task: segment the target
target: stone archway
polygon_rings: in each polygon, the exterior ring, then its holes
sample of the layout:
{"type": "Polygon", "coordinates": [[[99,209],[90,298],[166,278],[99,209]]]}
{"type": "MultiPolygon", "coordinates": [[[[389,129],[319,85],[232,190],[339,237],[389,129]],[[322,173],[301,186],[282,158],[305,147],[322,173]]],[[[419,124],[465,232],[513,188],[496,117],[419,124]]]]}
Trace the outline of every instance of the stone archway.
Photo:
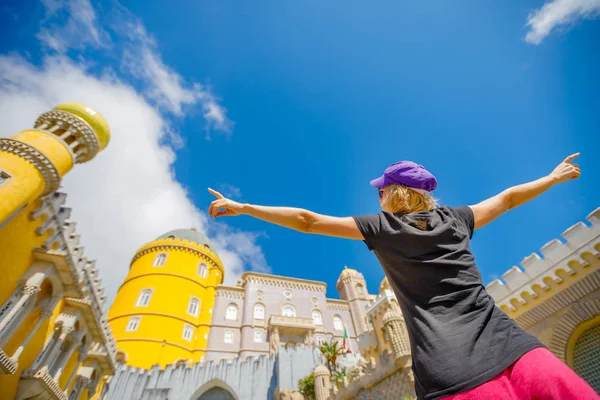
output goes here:
{"type": "Polygon", "coordinates": [[[220,387],[213,387],[200,396],[198,400],[236,400],[229,391],[220,387]]]}
{"type": "Polygon", "coordinates": [[[555,356],[568,364],[572,367],[572,360],[568,360],[568,345],[573,333],[579,325],[594,318],[600,314],[600,298],[581,303],[576,303],[570,306],[569,311],[561,317],[561,322],[555,327],[553,336],[549,348],[555,356]]]}
{"type": "Polygon", "coordinates": [[[232,387],[223,381],[218,379],[213,379],[203,384],[192,396],[190,400],[239,400],[239,399],[232,387]]]}

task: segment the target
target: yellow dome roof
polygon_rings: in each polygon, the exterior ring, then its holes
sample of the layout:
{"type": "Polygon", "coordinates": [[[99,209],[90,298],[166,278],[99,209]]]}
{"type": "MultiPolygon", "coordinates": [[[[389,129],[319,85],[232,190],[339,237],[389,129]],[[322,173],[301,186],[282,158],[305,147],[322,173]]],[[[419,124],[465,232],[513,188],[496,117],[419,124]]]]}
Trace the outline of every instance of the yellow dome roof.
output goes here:
{"type": "Polygon", "coordinates": [[[347,267],[345,267],[342,272],[341,275],[341,276],[352,275],[358,275],[359,273],[359,272],[353,269],[351,269],[347,267]]]}
{"type": "Polygon", "coordinates": [[[389,284],[387,277],[383,277],[385,278],[381,281],[379,292],[380,290],[380,293],[387,289],[387,290],[391,290],[391,286],[389,284]]]}
{"type": "Polygon", "coordinates": [[[54,110],[59,110],[73,114],[81,118],[91,126],[95,133],[98,139],[100,152],[106,147],[110,140],[110,129],[108,124],[101,114],[89,107],[85,105],[77,103],[65,103],[57,106],[54,110]]]}

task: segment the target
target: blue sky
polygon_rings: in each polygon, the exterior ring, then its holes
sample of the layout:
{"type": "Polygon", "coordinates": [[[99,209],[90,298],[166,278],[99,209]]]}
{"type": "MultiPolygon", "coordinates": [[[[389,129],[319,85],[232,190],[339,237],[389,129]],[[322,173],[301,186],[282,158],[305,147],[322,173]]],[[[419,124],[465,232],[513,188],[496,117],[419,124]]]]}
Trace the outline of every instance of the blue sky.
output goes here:
{"type": "Polygon", "coordinates": [[[178,2],[49,0],[4,2],[1,16],[5,34],[0,42],[0,114],[15,114],[14,104],[35,104],[10,124],[10,129],[26,129],[38,111],[69,94],[106,115],[113,129],[113,141],[102,155],[64,180],[83,241],[100,266],[109,295],[114,293],[136,248],[169,228],[197,226],[211,235],[230,264],[232,277],[250,269],[327,282],[329,297],[337,297],[334,284],[344,264],[364,273],[370,292],[376,292],[384,273],[362,242],[304,235],[245,217],[213,223],[202,216],[212,199],[205,188],[222,189],[238,200],[259,204],[296,206],[338,216],[378,212],[377,193],[367,184],[388,165],[403,158],[418,161],[436,174],[440,184],[435,194],[445,205],[456,206],[475,203],[506,188],[548,174],[565,156],[580,150],[581,179],[560,186],[475,233],[472,246],[486,284],[600,206],[600,133],[600,29],[598,0],[499,3],[475,1],[399,2],[318,1],[286,2],[182,1],[178,2]],[[129,107],[131,114],[146,122],[126,125],[118,109],[129,107]],[[114,239],[121,232],[127,239],[114,239]]]}

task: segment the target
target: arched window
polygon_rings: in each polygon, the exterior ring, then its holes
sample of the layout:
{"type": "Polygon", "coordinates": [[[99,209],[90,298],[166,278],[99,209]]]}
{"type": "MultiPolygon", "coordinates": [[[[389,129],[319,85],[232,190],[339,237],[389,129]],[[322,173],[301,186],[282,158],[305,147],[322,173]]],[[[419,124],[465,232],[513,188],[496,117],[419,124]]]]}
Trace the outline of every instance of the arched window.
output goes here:
{"type": "Polygon", "coordinates": [[[296,312],[295,308],[291,305],[285,305],[282,309],[282,314],[283,316],[292,317],[296,317],[296,312]]]}
{"type": "Polygon", "coordinates": [[[159,267],[164,266],[167,258],[167,254],[165,253],[159,253],[155,258],[153,265],[155,267],[159,267]]]}
{"type": "Polygon", "coordinates": [[[197,298],[192,296],[190,299],[188,306],[188,310],[187,313],[197,318],[199,309],[200,304],[200,300],[197,298]]]}
{"type": "Polygon", "coordinates": [[[313,322],[315,325],[322,325],[322,316],[321,312],[317,310],[313,310],[312,312],[312,316],[313,322]]]}
{"type": "Polygon", "coordinates": [[[321,346],[324,342],[324,337],[319,335],[319,336],[316,337],[316,341],[318,346],[321,346]]]}
{"type": "Polygon", "coordinates": [[[339,330],[340,331],[344,329],[342,320],[340,316],[336,315],[333,318],[334,328],[335,330],[339,330]]]}
{"type": "Polygon", "coordinates": [[[225,319],[228,320],[237,320],[237,312],[238,310],[237,305],[233,304],[229,304],[226,310],[226,314],[225,319]]]}
{"type": "Polygon", "coordinates": [[[138,328],[140,323],[141,317],[131,317],[129,320],[125,331],[128,332],[132,332],[137,331],[138,328]]]}
{"type": "Polygon", "coordinates": [[[193,332],[193,326],[192,326],[188,324],[184,324],[183,335],[182,333],[182,338],[187,341],[191,341],[192,340],[193,332]]]}
{"type": "Polygon", "coordinates": [[[363,296],[364,298],[364,288],[362,284],[357,284],[356,287],[357,296],[362,298],[363,296]]]}
{"type": "Polygon", "coordinates": [[[200,262],[198,269],[197,274],[203,278],[206,278],[207,274],[208,268],[206,264],[202,262],[201,264],[200,262]]]}
{"type": "Polygon", "coordinates": [[[258,343],[263,342],[263,335],[262,331],[258,330],[255,330],[254,333],[254,341],[258,343]]]}
{"type": "Polygon", "coordinates": [[[145,289],[141,291],[139,295],[136,303],[136,307],[141,307],[148,306],[150,300],[152,295],[152,289],[145,289]]]}
{"type": "Polygon", "coordinates": [[[265,308],[263,304],[257,303],[254,307],[254,319],[264,319],[265,317],[265,308]]]}
{"type": "Polygon", "coordinates": [[[233,331],[225,331],[224,338],[224,343],[232,343],[233,341],[233,331]]]}
{"type": "Polygon", "coordinates": [[[574,344],[572,354],[573,370],[588,382],[596,391],[600,390],[600,374],[597,372],[600,371],[600,362],[598,354],[598,349],[600,349],[600,323],[597,322],[583,331],[577,338],[574,344]]]}

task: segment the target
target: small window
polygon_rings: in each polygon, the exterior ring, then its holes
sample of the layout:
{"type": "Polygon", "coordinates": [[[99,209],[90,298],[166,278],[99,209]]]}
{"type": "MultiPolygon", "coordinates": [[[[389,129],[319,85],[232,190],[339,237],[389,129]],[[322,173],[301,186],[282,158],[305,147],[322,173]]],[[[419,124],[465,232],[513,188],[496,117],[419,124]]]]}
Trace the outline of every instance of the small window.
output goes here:
{"type": "Polygon", "coordinates": [[[2,186],[5,182],[6,184],[11,177],[11,175],[6,172],[2,170],[0,170],[0,186],[2,186]]]}
{"type": "Polygon", "coordinates": [[[154,267],[160,267],[164,266],[167,258],[167,254],[165,253],[159,253],[156,257],[153,264],[154,267]]]}
{"type": "Polygon", "coordinates": [[[226,331],[224,337],[224,343],[233,343],[233,332],[231,331],[226,331]]]}
{"type": "Polygon", "coordinates": [[[356,289],[358,297],[364,297],[364,289],[362,285],[360,284],[359,283],[356,287],[356,289]]]}
{"type": "Polygon", "coordinates": [[[254,335],[254,342],[259,343],[263,342],[263,335],[262,331],[258,330],[255,330],[254,335]]]}
{"type": "Polygon", "coordinates": [[[290,298],[292,295],[291,291],[289,290],[284,290],[283,294],[286,298],[290,298]]]}
{"type": "Polygon", "coordinates": [[[264,295],[263,291],[259,290],[256,293],[256,294],[258,298],[262,298],[264,295]]]}
{"type": "Polygon", "coordinates": [[[254,307],[254,319],[264,319],[265,317],[265,309],[264,305],[260,304],[256,304],[254,307]]]}
{"type": "Polygon", "coordinates": [[[321,346],[324,342],[324,337],[319,335],[319,337],[318,335],[316,339],[317,341],[317,345],[321,346]]]}
{"type": "Polygon", "coordinates": [[[296,312],[294,307],[290,305],[285,305],[282,309],[282,314],[283,316],[292,317],[296,317],[296,312]]]}
{"type": "Polygon", "coordinates": [[[183,335],[182,334],[183,339],[187,341],[191,341],[192,340],[193,330],[193,326],[186,324],[184,324],[183,335]]]}
{"type": "Polygon", "coordinates": [[[313,310],[312,313],[313,323],[316,325],[322,325],[322,316],[321,312],[317,310],[313,310]]]}
{"type": "Polygon", "coordinates": [[[139,317],[131,317],[129,320],[125,331],[128,332],[132,332],[137,331],[138,328],[140,323],[141,318],[139,317]]]}
{"type": "Polygon", "coordinates": [[[206,264],[202,262],[201,264],[200,262],[198,269],[197,274],[203,278],[206,278],[207,274],[208,268],[206,264]]]}
{"type": "Polygon", "coordinates": [[[316,305],[317,305],[319,301],[317,297],[312,297],[312,299],[311,299],[313,304],[316,305]]]}
{"type": "Polygon", "coordinates": [[[141,291],[136,303],[136,307],[143,307],[148,306],[150,300],[153,292],[151,289],[145,289],[141,291]]]}
{"type": "Polygon", "coordinates": [[[337,314],[333,319],[334,325],[334,329],[340,331],[344,329],[342,319],[337,314]]]}
{"type": "Polygon", "coordinates": [[[235,304],[231,304],[227,307],[226,312],[225,320],[237,320],[237,307],[235,304]]]}
{"type": "Polygon", "coordinates": [[[190,299],[187,313],[197,318],[199,309],[200,301],[198,298],[192,296],[190,299]]]}

